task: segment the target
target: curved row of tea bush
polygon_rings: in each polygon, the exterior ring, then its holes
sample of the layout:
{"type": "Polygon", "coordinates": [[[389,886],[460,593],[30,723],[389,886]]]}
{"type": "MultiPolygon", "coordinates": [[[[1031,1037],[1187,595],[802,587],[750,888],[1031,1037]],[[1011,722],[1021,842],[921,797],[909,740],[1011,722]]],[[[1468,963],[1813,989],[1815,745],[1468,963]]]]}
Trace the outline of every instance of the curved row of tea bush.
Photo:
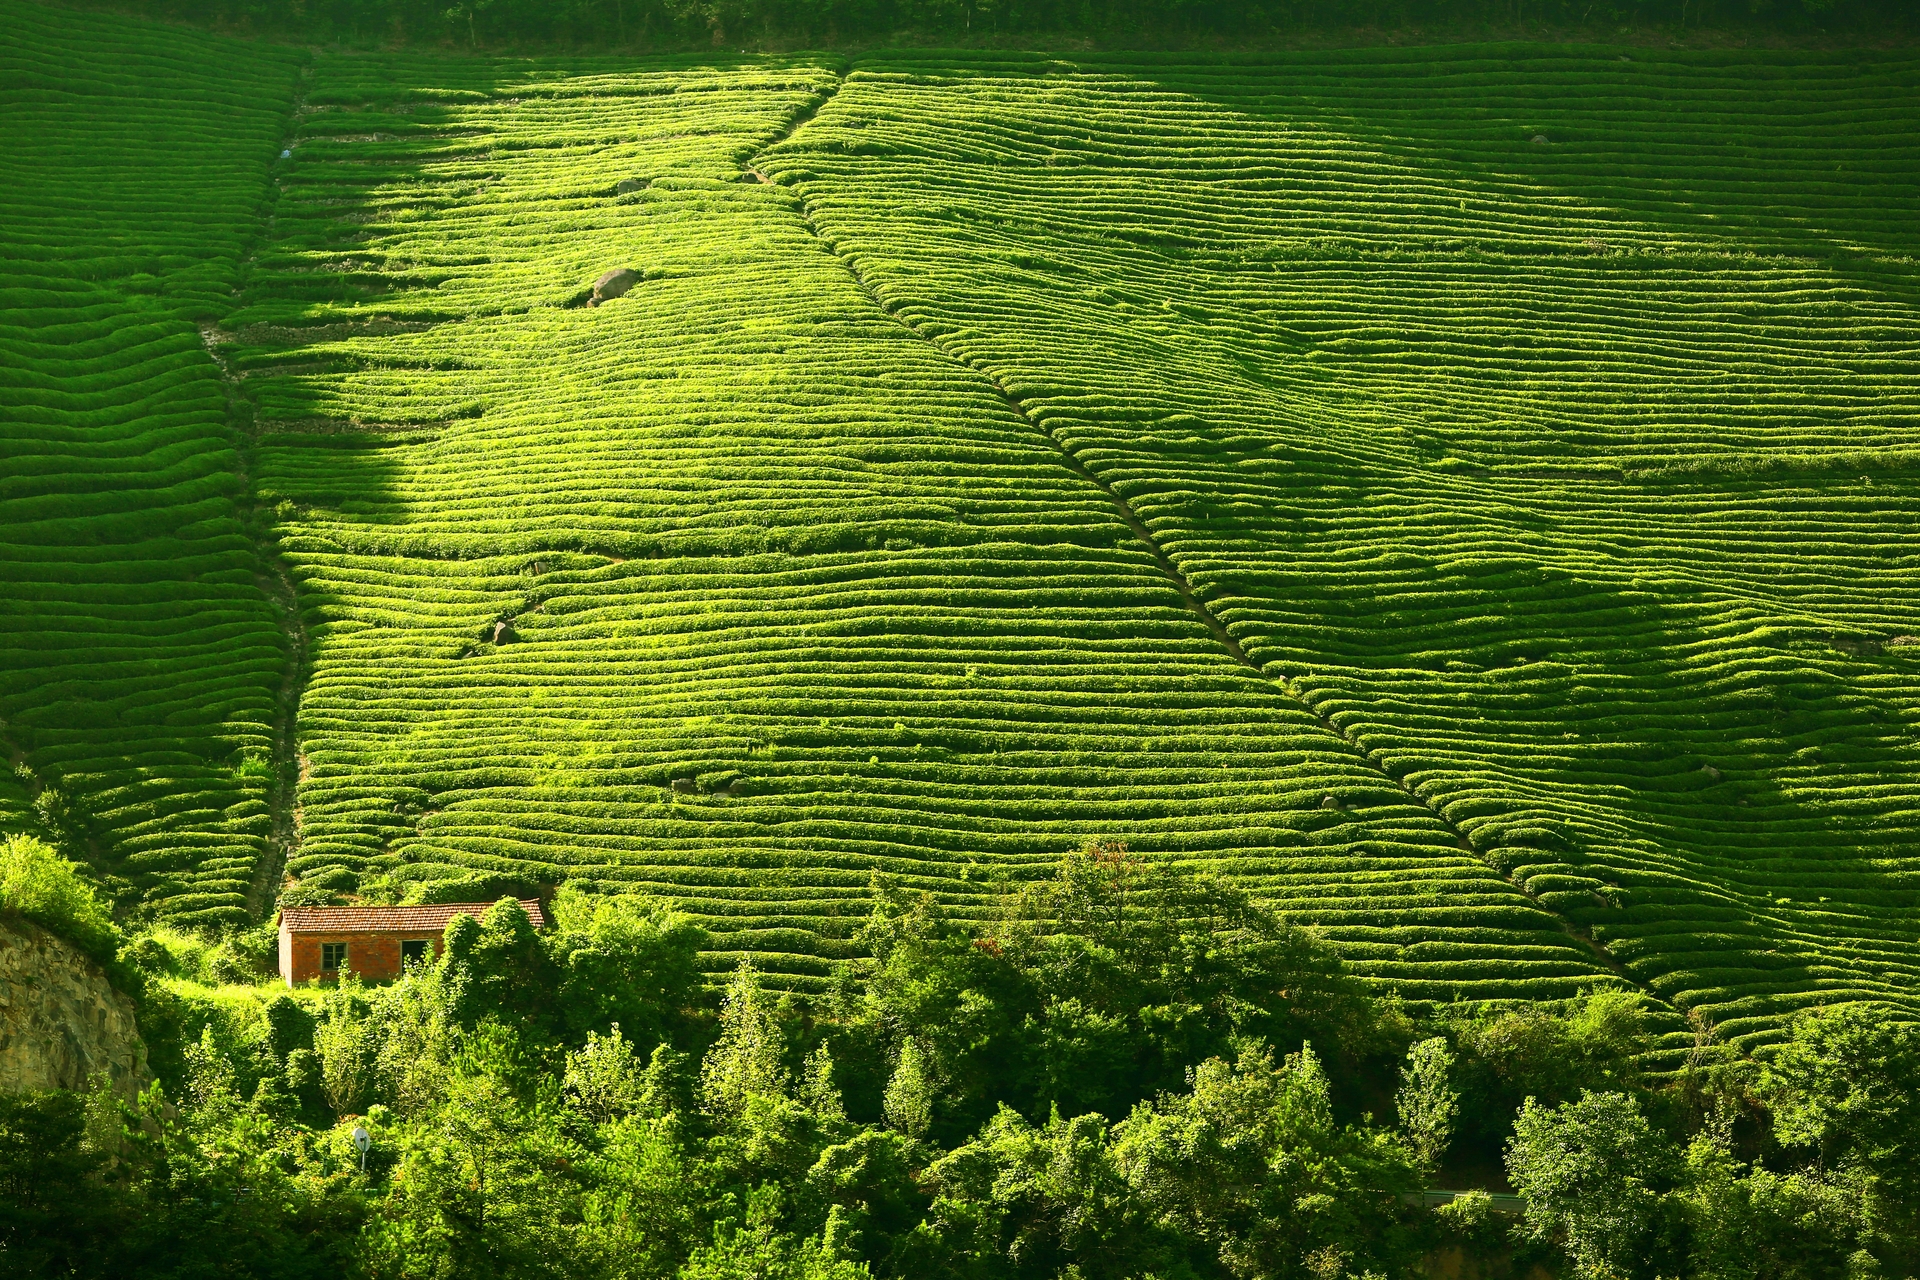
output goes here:
{"type": "Polygon", "coordinates": [[[1912,271],[1920,109],[1910,57],[1496,47],[1239,58],[950,56],[866,58],[816,118],[760,161],[891,311],[926,339],[991,374],[1062,445],[1126,498],[1214,612],[1264,668],[1469,835],[1475,851],[1604,940],[1640,981],[1743,1035],[1770,1036],[1784,1011],[1841,998],[1909,998],[1920,969],[1920,866],[1912,858],[1920,800],[1920,585],[1907,541],[1920,505],[1912,427],[1920,415],[1920,305],[1912,271]]]}
{"type": "Polygon", "coordinates": [[[53,836],[117,884],[125,898],[190,923],[245,920],[247,892],[268,835],[272,697],[283,657],[276,628],[257,580],[260,563],[241,517],[242,477],[223,387],[191,321],[228,308],[296,78],[292,56],[192,33],[8,2],[0,10],[0,295],[0,596],[0,724],[16,775],[0,793],[0,824],[53,836]]]}
{"type": "Polygon", "coordinates": [[[1611,980],[1588,952],[1331,732],[1217,645],[1109,502],[982,379],[890,321],[819,246],[780,191],[742,178],[742,165],[834,84],[819,65],[764,62],[723,72],[687,61],[608,73],[606,63],[322,57],[261,255],[224,349],[264,430],[259,484],[305,599],[316,664],[302,708],[301,846],[290,868],[307,885],[416,898],[470,897],[567,878],[661,894],[790,984],[819,983],[850,953],[877,874],[933,891],[963,916],[981,909],[995,877],[1031,875],[1089,836],[1122,837],[1158,860],[1225,872],[1323,928],[1367,975],[1417,996],[1561,995],[1611,980]],[[624,265],[643,277],[624,298],[579,306],[600,273],[624,265]]]}

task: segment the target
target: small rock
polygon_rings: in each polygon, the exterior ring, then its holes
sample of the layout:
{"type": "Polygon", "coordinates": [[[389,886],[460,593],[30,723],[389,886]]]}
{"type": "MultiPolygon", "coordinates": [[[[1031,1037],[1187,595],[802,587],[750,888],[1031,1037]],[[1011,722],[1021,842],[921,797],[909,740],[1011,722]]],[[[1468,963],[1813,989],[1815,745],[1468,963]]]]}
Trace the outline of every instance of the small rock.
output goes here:
{"type": "Polygon", "coordinates": [[[493,643],[497,645],[506,644],[518,638],[509,621],[502,620],[495,623],[493,631],[493,643]]]}
{"type": "Polygon", "coordinates": [[[1322,797],[1319,808],[1329,811],[1343,811],[1345,806],[1339,798],[1331,794],[1327,794],[1322,797]]]}
{"type": "Polygon", "coordinates": [[[1722,778],[1722,772],[1714,766],[1710,764],[1703,764],[1700,768],[1700,772],[1705,773],[1712,782],[1719,782],[1722,778]]]}
{"type": "Polygon", "coordinates": [[[587,304],[591,308],[604,302],[625,295],[641,278],[640,273],[632,268],[621,267],[608,270],[595,281],[591,298],[587,304]]]}
{"type": "Polygon", "coordinates": [[[676,778],[672,780],[672,787],[675,792],[681,794],[692,794],[696,789],[695,779],[688,777],[686,778],[676,778]]]}
{"type": "Polygon", "coordinates": [[[749,787],[746,778],[735,778],[726,788],[728,795],[739,796],[745,793],[749,787]]]}
{"type": "Polygon", "coordinates": [[[650,180],[642,178],[632,178],[623,180],[616,184],[614,192],[618,195],[630,194],[647,189],[650,185],[650,180]]]}
{"type": "Polygon", "coordinates": [[[1531,139],[1531,144],[1540,146],[1549,145],[1549,139],[1543,134],[1536,134],[1531,139]]]}

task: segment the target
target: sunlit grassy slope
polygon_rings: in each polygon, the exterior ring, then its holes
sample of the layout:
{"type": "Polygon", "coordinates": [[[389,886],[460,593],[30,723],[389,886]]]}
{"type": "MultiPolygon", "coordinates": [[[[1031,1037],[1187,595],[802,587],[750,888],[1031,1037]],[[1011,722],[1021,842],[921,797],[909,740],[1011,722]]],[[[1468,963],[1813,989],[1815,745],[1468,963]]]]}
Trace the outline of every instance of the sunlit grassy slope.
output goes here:
{"type": "Polygon", "coordinates": [[[1219,646],[1104,495],[981,377],[886,317],[813,237],[784,192],[741,179],[743,163],[834,81],[816,64],[728,70],[344,60],[320,65],[265,250],[224,348],[262,416],[262,486],[307,599],[317,662],[300,721],[307,762],[297,874],[325,881],[382,872],[406,891],[469,898],[520,878],[576,877],[672,895],[735,948],[800,981],[847,953],[875,871],[938,891],[964,913],[982,903],[994,873],[1046,862],[1095,833],[1280,891],[1348,944],[1362,968],[1426,994],[1566,993],[1603,972],[1586,950],[1302,708],[1219,646]],[[633,294],[597,309],[567,306],[605,267],[645,271],[633,294]]]}
{"type": "MultiPolygon", "coordinates": [[[[1338,943],[1361,973],[1414,997],[1551,996],[1628,980],[1753,1038],[1804,1002],[1910,998],[1920,932],[1914,871],[1920,600],[1914,591],[1916,67],[1883,58],[1501,48],[1215,58],[519,59],[324,54],[256,100],[293,119],[234,146],[258,178],[213,341],[193,377],[228,386],[252,443],[247,483],[298,586],[312,660],[299,713],[298,878],[445,900],[575,877],[665,895],[794,985],[822,982],[848,953],[876,871],[979,912],[995,876],[1041,866],[1089,835],[1240,881],[1338,943]],[[644,278],[625,298],[581,307],[595,277],[624,265],[644,278]]],[[[267,712],[276,643],[221,676],[267,712]]],[[[19,682],[3,695],[8,724],[65,714],[19,682]]],[[[155,788],[205,786],[186,764],[152,765],[155,788]]],[[[70,740],[124,751],[108,728],[75,720],[70,740]]],[[[122,213],[129,242],[172,234],[122,213]]]]}

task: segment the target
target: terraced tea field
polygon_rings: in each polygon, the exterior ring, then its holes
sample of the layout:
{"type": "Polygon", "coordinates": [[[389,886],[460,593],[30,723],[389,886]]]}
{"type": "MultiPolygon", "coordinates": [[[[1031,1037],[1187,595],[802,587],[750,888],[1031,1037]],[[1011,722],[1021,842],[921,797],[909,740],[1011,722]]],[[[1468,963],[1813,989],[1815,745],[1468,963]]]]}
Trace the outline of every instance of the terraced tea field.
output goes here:
{"type": "Polygon", "coordinates": [[[275,211],[274,232],[220,350],[262,415],[261,487],[309,606],[316,668],[301,713],[303,838],[290,870],[329,883],[380,871],[406,889],[460,898],[567,875],[674,896],[735,947],[795,979],[824,977],[861,917],[874,871],[939,890],[964,911],[980,903],[995,871],[1048,862],[1090,833],[1123,831],[1146,848],[1283,886],[1380,973],[1427,992],[1569,991],[1599,972],[1592,956],[1339,739],[1219,645],[1109,499],[978,376],[887,318],[818,244],[780,191],[740,180],[742,163],[834,83],[817,65],[712,74],[474,66],[456,83],[441,63],[321,66],[275,211]],[[605,266],[641,267],[643,285],[597,309],[568,305],[605,266]],[[1491,983],[1456,959],[1488,953],[1503,961],[1491,983]]]}
{"type": "Polygon", "coordinates": [[[0,10],[0,378],[0,742],[18,773],[0,783],[0,830],[44,823],[127,882],[126,890],[185,922],[241,919],[269,836],[274,708],[285,651],[245,521],[238,437],[228,422],[227,396],[193,323],[230,308],[241,247],[253,231],[276,141],[284,130],[296,68],[291,56],[156,28],[131,38],[114,22],[12,3],[0,10]]]}
{"type": "Polygon", "coordinates": [[[1912,993],[1920,599],[1915,593],[1920,334],[1920,142],[1915,63],[1505,49],[1251,61],[877,59],[863,63],[815,121],[762,162],[866,286],[916,332],[988,377],[1136,510],[1170,558],[1263,671],[1410,787],[1542,902],[1601,937],[1637,979],[1741,1034],[1798,1002],[1912,993]]]}
{"type": "MultiPolygon", "coordinates": [[[[1090,835],[1239,880],[1339,944],[1358,971],[1413,998],[1543,997],[1629,982],[1757,1040],[1804,1002],[1910,998],[1920,940],[1914,847],[1920,701],[1914,554],[1916,64],[1881,57],[1501,48],[1226,57],[504,58],[314,54],[302,65],[228,44],[217,55],[274,82],[193,136],[224,140],[175,191],[219,232],[193,278],[227,281],[216,306],[50,253],[67,280],[180,335],[175,381],[103,339],[94,391],[132,432],[164,417],[138,397],[193,387],[203,455],[52,421],[45,457],[200,458],[220,514],[162,516],[160,479],[97,481],[88,492],[218,542],[235,567],[136,572],[141,591],[66,594],[10,612],[0,705],[14,749],[75,808],[95,852],[161,904],[234,911],[254,873],[442,901],[575,879],[666,896],[789,984],[818,985],[847,954],[875,872],[933,890],[963,914],[1090,835]],[[141,668],[182,700],[102,677],[126,710],[205,744],[169,755],[49,691],[34,638],[91,607],[94,625],[204,665],[141,668]],[[234,788],[219,824],[138,825],[120,773],[191,813],[234,788]],[[168,607],[211,619],[231,592],[231,637],[200,640],[168,607]],[[640,273],[624,297],[582,306],[603,270],[640,273]],[[287,677],[299,711],[276,740],[276,700],[287,677]],[[266,760],[299,771],[278,805],[266,760]],[[212,305],[205,348],[179,315],[212,305]]],[[[6,514],[19,561],[64,584],[94,551],[46,537],[22,504],[6,514]]],[[[178,230],[158,201],[87,213],[157,255],[178,230]]],[[[15,166],[48,188],[84,189],[93,142],[15,166]]],[[[21,21],[18,48],[55,61],[63,32],[21,21]]],[[[141,69],[157,113],[197,100],[141,69]]],[[[93,350],[23,321],[59,362],[93,350]]],[[[77,130],[114,138],[104,112],[71,112],[77,130]]],[[[8,248],[10,286],[36,256],[8,248]]]]}

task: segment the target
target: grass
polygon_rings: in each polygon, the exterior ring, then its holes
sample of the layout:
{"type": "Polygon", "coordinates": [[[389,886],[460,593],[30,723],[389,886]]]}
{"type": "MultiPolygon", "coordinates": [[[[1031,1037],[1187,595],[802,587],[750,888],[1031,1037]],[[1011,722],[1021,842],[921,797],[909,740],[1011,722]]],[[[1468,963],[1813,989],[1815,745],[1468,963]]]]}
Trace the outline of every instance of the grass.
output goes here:
{"type": "MultiPolygon", "coordinates": [[[[209,361],[182,327],[199,285],[140,304],[126,278],[84,284],[151,316],[172,380],[111,346],[103,403],[191,387],[210,482],[206,523],[232,548],[233,636],[190,646],[223,706],[218,755],[139,756],[136,739],[71,712],[6,656],[0,714],[39,776],[57,779],[155,904],[229,911],[270,840],[273,685],[286,657],[259,584],[279,562],[295,584],[306,638],[294,876],[418,901],[495,896],[563,879],[666,897],[787,985],[821,986],[849,954],[876,873],[933,891],[964,916],[1090,835],[1244,883],[1336,942],[1359,973],[1415,999],[1561,998],[1594,986],[1636,984],[1757,1044],[1806,1003],[1909,1000],[1916,962],[1916,788],[1913,518],[1915,66],[1887,55],[1498,46],[1237,56],[964,54],[617,59],[315,54],[303,70],[264,55],[252,134],[198,163],[256,191],[208,201],[242,228],[185,271],[227,281],[209,361]],[[233,794],[218,826],[121,824],[109,765],[70,769],[39,735],[58,729],[186,813],[233,794]],[[625,298],[580,307],[595,277],[619,265],[644,275],[625,298]],[[254,508],[272,522],[268,560],[244,536],[254,508]]],[[[162,202],[112,214],[129,239],[164,245],[177,231],[162,202]]],[[[166,631],[131,607],[102,627],[128,637],[166,631]]],[[[175,489],[117,478],[107,495],[175,489]]]]}

